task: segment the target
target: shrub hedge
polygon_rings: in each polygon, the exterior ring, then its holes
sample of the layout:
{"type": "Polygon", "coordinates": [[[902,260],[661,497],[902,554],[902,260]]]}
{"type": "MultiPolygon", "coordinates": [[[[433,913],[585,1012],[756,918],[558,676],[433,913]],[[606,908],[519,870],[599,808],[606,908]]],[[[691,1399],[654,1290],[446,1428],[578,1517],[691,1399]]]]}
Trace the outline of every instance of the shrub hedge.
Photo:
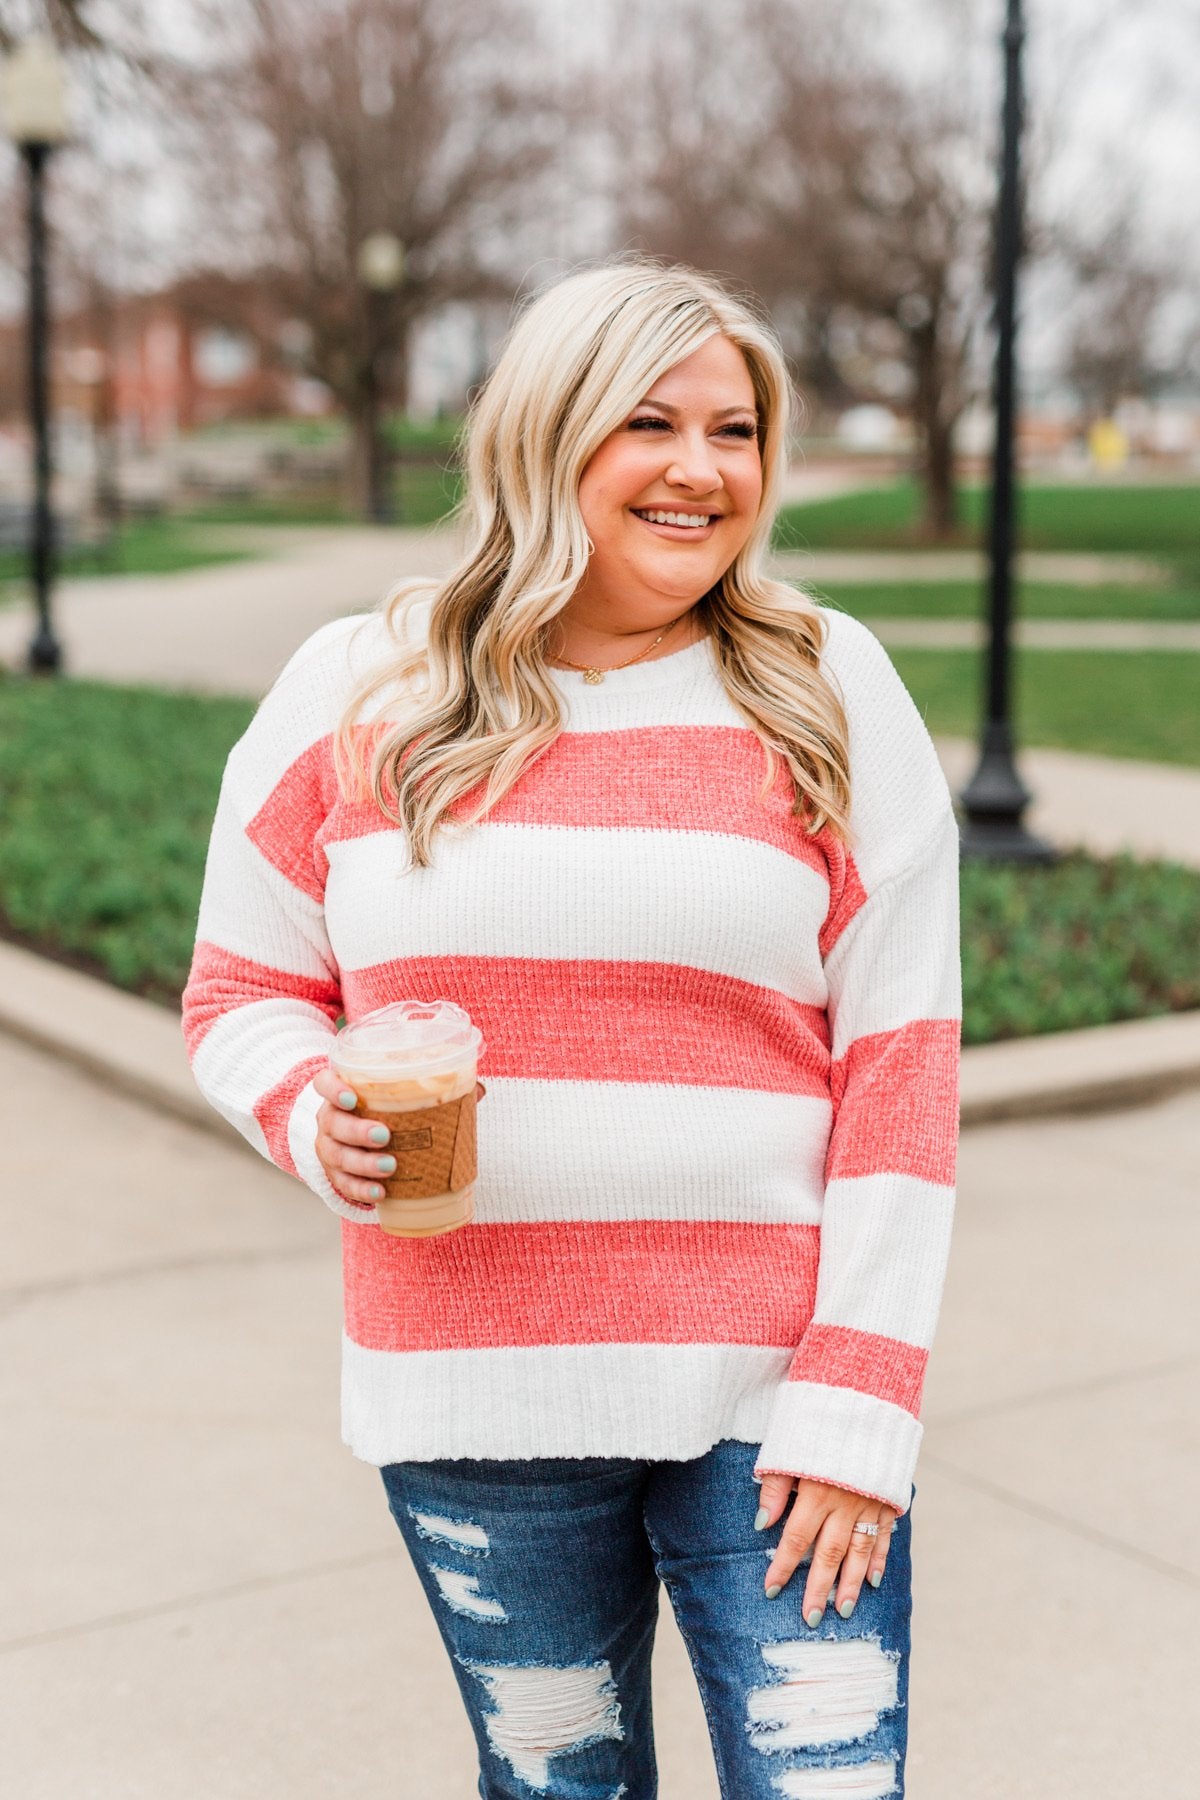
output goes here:
{"type": "MultiPolygon", "coordinates": [[[[189,962],[206,846],[225,756],[253,713],[250,702],[81,682],[50,682],[0,678],[0,932],[166,1005],[176,1005],[189,962]]],[[[1200,1006],[1200,872],[1165,863],[1139,863],[1128,857],[1099,860],[1075,852],[1051,868],[965,865],[962,876],[965,1042],[976,1043],[1200,1006]]]]}

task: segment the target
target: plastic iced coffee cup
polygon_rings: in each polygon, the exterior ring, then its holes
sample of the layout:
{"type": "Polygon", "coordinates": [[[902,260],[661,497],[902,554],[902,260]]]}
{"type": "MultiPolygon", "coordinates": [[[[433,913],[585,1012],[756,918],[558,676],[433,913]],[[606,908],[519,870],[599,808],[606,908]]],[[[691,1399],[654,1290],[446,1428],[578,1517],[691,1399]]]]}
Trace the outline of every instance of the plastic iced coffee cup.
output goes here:
{"type": "Polygon", "coordinates": [[[357,1115],[387,1126],[391,1135],[389,1147],[397,1162],[395,1174],[380,1178],[386,1195],[375,1207],[384,1232],[405,1237],[426,1237],[454,1230],[471,1221],[476,1173],[476,1100],[484,1091],[475,1074],[483,1037],[464,1010],[449,1001],[403,1000],[365,1014],[338,1032],[330,1059],[331,1067],[358,1096],[357,1115]]]}

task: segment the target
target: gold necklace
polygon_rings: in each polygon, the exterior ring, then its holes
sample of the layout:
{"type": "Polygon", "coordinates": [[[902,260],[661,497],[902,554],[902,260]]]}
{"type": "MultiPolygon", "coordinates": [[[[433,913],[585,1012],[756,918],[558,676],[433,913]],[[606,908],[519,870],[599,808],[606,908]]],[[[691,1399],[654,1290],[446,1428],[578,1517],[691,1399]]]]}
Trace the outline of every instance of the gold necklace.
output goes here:
{"type": "Polygon", "coordinates": [[[591,665],[583,665],[561,656],[555,659],[571,668],[583,672],[585,683],[595,685],[602,683],[605,674],[626,668],[650,654],[688,613],[684,613],[670,623],[647,648],[625,662],[607,670],[591,665]]]}

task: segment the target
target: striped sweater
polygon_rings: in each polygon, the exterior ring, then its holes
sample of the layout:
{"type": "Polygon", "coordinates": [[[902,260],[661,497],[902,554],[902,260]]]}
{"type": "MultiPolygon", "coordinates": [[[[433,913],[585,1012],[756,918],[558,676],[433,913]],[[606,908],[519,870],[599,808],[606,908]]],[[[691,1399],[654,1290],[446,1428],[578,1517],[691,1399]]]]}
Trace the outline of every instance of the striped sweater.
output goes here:
{"type": "MultiPolygon", "coordinates": [[[[431,868],[412,868],[404,835],[372,805],[339,797],[331,739],[352,681],[388,649],[383,616],[340,620],[316,632],[292,658],[229,756],[212,833],[183,1025],[199,1089],[254,1145],[343,1216],[344,1310],[342,1415],[345,1441],[364,1460],[540,1456],[695,1457],[726,1436],[760,1445],[755,1469],[815,1477],[907,1508],[920,1435],[919,1400],[942,1287],[954,1195],[960,1002],[956,826],[948,790],[923,723],[877,639],[853,618],[826,610],[825,664],[838,681],[850,720],[853,844],[801,830],[782,771],[762,802],[763,747],[724,693],[708,639],[586,684],[575,671],[549,671],[565,702],[564,731],[481,822],[436,834],[431,868]],[[326,1063],[336,1022],[406,996],[455,1000],[483,1029],[475,1222],[438,1239],[395,1239],[333,1192],[315,1155],[315,1071],[326,1063]]],[[[374,715],[397,717],[395,693],[374,715]]]]}

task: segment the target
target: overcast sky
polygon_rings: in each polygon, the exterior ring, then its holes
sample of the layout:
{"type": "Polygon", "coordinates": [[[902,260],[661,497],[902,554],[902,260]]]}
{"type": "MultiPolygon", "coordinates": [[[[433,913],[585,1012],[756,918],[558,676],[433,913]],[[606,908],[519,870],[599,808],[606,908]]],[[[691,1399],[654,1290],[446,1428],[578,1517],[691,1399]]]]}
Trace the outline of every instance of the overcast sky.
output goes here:
{"type": "MultiPolygon", "coordinates": [[[[1072,209],[1100,204],[1118,181],[1134,179],[1148,236],[1169,246],[1172,256],[1200,269],[1200,0],[1025,0],[1031,134],[1034,145],[1052,129],[1056,146],[1044,195],[1053,206],[1072,209]]],[[[876,9],[873,29],[897,61],[932,80],[967,86],[977,103],[981,132],[995,140],[1000,68],[999,37],[1006,0],[861,0],[876,9]]],[[[180,206],[170,182],[154,175],[160,164],[153,138],[126,113],[110,120],[105,129],[106,155],[119,164],[144,166],[151,172],[138,220],[129,223],[130,251],[152,284],[157,268],[164,276],[181,238],[180,206]]],[[[592,49],[602,52],[624,0],[530,0],[542,14],[547,45],[565,73],[592,49]]],[[[697,0],[649,0],[637,9],[640,29],[684,30],[697,19],[697,0]]],[[[157,29],[181,48],[193,38],[194,7],[204,0],[160,0],[153,9],[157,29]]],[[[1038,356],[1049,321],[1030,318],[1026,352],[1038,356]]],[[[0,302],[19,305],[20,296],[10,283],[0,302]]],[[[807,0],[792,0],[802,12],[807,0]]]]}

